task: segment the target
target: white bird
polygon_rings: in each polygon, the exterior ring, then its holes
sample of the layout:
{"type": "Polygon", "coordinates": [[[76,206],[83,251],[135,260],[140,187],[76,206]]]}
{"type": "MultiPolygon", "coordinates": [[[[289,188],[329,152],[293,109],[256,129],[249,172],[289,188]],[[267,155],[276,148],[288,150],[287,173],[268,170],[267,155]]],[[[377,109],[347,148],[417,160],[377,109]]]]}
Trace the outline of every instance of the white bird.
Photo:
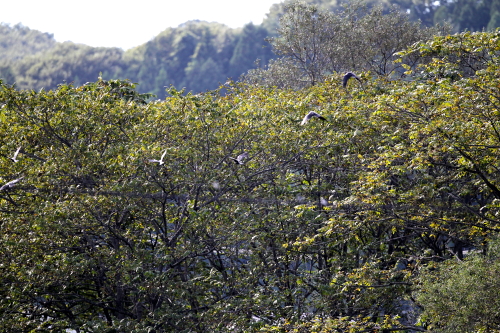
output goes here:
{"type": "Polygon", "coordinates": [[[165,150],[165,151],[162,155],[160,159],[160,160],[153,159],[149,159],[148,161],[154,163],[159,163],[159,165],[163,165],[164,163],[164,161],[163,160],[167,152],[167,150],[165,150]]]}
{"type": "Polygon", "coordinates": [[[11,189],[14,185],[23,179],[25,177],[20,177],[20,178],[13,180],[7,183],[0,187],[0,191],[11,189]]]}
{"type": "Polygon", "coordinates": [[[348,80],[352,77],[356,79],[360,82],[361,82],[360,78],[355,75],[355,74],[351,72],[347,72],[343,77],[342,84],[344,88],[346,88],[348,80]]]}
{"type": "Polygon", "coordinates": [[[249,156],[248,152],[244,152],[236,157],[236,158],[230,157],[228,157],[236,162],[234,163],[240,164],[240,165],[244,163],[243,161],[249,156]]]}
{"type": "Polygon", "coordinates": [[[317,113],[313,111],[311,111],[303,118],[303,122],[302,120],[301,125],[305,125],[312,117],[316,117],[322,120],[326,120],[327,119],[323,117],[317,113]]]}
{"type": "Polygon", "coordinates": [[[21,149],[21,147],[18,147],[18,148],[14,154],[13,157],[9,158],[14,162],[18,162],[18,161],[17,157],[21,149]]]}

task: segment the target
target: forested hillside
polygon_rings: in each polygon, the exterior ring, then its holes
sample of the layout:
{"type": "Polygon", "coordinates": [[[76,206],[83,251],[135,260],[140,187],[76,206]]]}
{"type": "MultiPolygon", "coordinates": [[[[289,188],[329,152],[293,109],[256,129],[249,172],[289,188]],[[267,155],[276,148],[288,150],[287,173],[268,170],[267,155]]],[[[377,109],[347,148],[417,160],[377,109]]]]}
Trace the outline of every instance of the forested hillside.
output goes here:
{"type": "Polygon", "coordinates": [[[51,37],[19,25],[11,27],[3,25],[5,51],[9,50],[0,61],[0,74],[7,83],[15,83],[19,89],[52,89],[64,82],[79,85],[96,80],[99,75],[109,79],[126,78],[139,83],[139,91],[153,93],[162,98],[166,96],[166,88],[171,86],[184,87],[189,91],[203,91],[216,88],[231,77],[236,80],[239,76],[255,66],[255,62],[258,58],[264,66],[272,56],[272,51],[268,43],[263,40],[270,34],[263,28],[249,23],[241,29],[231,29],[221,24],[201,22],[189,22],[181,26],[167,29],[150,41],[138,47],[126,51],[116,48],[97,48],[69,42],[56,43],[51,37]],[[26,35],[25,40],[19,41],[19,35],[26,35]],[[17,45],[25,45],[24,49],[17,45]],[[26,51],[32,49],[31,54],[26,51]]]}
{"type": "Polygon", "coordinates": [[[118,77],[127,78],[139,83],[140,91],[151,92],[159,96],[164,96],[166,88],[172,85],[180,88],[185,87],[187,91],[198,92],[216,88],[230,77],[236,80],[239,76],[255,66],[255,61],[259,58],[264,66],[273,55],[270,45],[264,40],[268,35],[268,31],[252,24],[248,24],[240,30],[235,30],[219,24],[202,22],[189,22],[177,28],[169,28],[153,39],[142,46],[126,51],[123,56],[123,70],[115,72],[118,77]]]}
{"type": "Polygon", "coordinates": [[[53,48],[58,43],[54,40],[53,35],[46,33],[41,33],[35,30],[32,30],[19,24],[12,27],[1,24],[0,27],[0,60],[18,60],[29,55],[34,55],[53,48]]]}
{"type": "Polygon", "coordinates": [[[499,104],[500,32],[447,35],[416,43],[396,55],[406,71],[404,79],[392,79],[369,72],[360,72],[343,87],[341,75],[333,73],[323,81],[296,90],[241,83],[229,83],[219,89],[195,95],[171,88],[167,99],[151,101],[127,81],[101,79],[78,87],[64,84],[51,91],[23,90],[0,84],[0,179],[0,332],[60,332],[69,329],[86,332],[498,332],[499,251],[495,241],[500,225],[499,104]],[[324,118],[303,119],[312,110],[324,118]]]}
{"type": "MultiPolygon", "coordinates": [[[[56,43],[51,34],[37,32],[21,25],[11,27],[0,24],[0,76],[7,83],[15,83],[19,89],[53,89],[63,82],[79,85],[96,80],[100,72],[105,79],[128,79],[139,84],[137,90],[144,93],[153,93],[162,99],[166,96],[166,89],[172,85],[179,89],[186,88],[186,91],[201,92],[216,88],[229,78],[236,80],[251,69],[264,68],[272,58],[278,58],[270,44],[265,41],[265,37],[276,37],[279,29],[286,28],[279,20],[286,13],[286,6],[292,4],[295,0],[287,0],[271,7],[266,19],[259,25],[249,24],[239,29],[231,29],[221,24],[201,22],[188,22],[176,28],[169,28],[141,46],[126,51],[115,48],[97,48],[71,43],[56,43]]],[[[397,6],[397,12],[407,14],[411,22],[420,22],[429,29],[436,24],[451,22],[452,31],[457,32],[466,30],[479,31],[486,29],[491,31],[500,26],[499,0],[472,1],[466,0],[429,2],[425,1],[386,0],[382,1],[367,1],[368,9],[382,4],[382,13],[387,14],[395,10],[393,5],[397,6]]],[[[345,1],[309,0],[305,2],[332,13],[352,12],[351,3],[346,6],[345,1]]],[[[351,46],[343,46],[344,51],[360,49],[351,40],[351,46]]],[[[362,17],[351,16],[352,21],[362,17]]],[[[398,52],[406,45],[399,45],[398,52]]],[[[364,30],[376,34],[376,30],[364,30]]],[[[345,31],[350,26],[344,24],[345,31]]],[[[277,48],[277,53],[283,51],[277,48]]]]}

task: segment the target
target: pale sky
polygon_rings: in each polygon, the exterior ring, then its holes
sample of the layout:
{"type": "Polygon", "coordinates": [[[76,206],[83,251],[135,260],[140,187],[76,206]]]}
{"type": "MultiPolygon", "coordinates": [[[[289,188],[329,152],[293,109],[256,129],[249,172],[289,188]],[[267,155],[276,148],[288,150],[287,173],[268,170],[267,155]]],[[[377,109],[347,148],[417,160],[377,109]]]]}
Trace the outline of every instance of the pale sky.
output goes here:
{"type": "Polygon", "coordinates": [[[241,27],[250,22],[260,25],[272,4],[282,2],[282,0],[144,0],[137,1],[123,0],[82,0],[78,1],[64,0],[0,0],[0,22],[7,23],[13,25],[20,23],[32,29],[54,34],[54,38],[59,42],[68,41],[94,46],[119,47],[125,50],[145,43],[169,27],[175,27],[187,21],[196,19],[205,21],[222,23],[234,28],[241,27]]]}

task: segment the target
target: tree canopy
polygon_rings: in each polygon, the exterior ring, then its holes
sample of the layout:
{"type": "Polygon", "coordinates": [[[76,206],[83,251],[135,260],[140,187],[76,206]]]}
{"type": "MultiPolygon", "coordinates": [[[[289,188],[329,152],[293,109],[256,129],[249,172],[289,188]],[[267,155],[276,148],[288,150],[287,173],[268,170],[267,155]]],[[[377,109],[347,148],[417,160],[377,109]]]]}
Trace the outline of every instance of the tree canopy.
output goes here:
{"type": "MultiPolygon", "coordinates": [[[[0,280],[0,330],[14,332],[74,330],[78,332],[370,332],[410,332],[446,328],[447,322],[418,293],[438,298],[449,285],[445,274],[441,286],[425,289],[426,267],[444,267],[453,261],[462,261],[468,251],[483,252],[499,230],[499,177],[498,84],[500,32],[464,33],[419,42],[398,53],[406,78],[392,79],[369,72],[358,73],[363,82],[343,88],[340,74],[333,73],[323,82],[296,90],[230,82],[199,95],[171,88],[165,100],[152,100],[129,81],[100,79],[80,86],[61,84],[54,90],[17,89],[3,82],[0,86],[0,280]],[[312,110],[326,119],[312,118],[303,126],[300,121],[312,110]],[[420,59],[415,66],[409,66],[409,59],[420,59]],[[231,159],[246,153],[238,163],[231,159]]],[[[495,321],[449,321],[450,325],[465,323],[460,331],[499,331],[495,321]]],[[[462,296],[478,290],[462,288],[462,296]]]]}

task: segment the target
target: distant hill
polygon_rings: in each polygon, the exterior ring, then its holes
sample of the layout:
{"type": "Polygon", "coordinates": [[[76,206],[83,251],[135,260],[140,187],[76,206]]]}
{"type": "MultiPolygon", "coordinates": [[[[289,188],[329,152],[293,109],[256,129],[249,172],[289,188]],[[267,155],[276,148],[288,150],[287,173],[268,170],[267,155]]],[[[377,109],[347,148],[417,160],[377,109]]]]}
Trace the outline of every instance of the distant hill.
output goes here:
{"type": "Polygon", "coordinates": [[[51,49],[55,47],[57,43],[52,34],[40,32],[36,30],[32,30],[20,24],[13,26],[2,24],[0,24],[0,60],[18,60],[24,58],[25,56],[38,54],[51,49]]]}
{"type": "Polygon", "coordinates": [[[128,78],[141,83],[139,89],[148,92],[152,92],[160,96],[169,85],[199,92],[209,89],[214,89],[229,78],[237,79],[242,74],[255,67],[255,62],[258,58],[264,66],[273,56],[270,45],[264,40],[270,33],[265,28],[249,23],[241,29],[232,29],[222,24],[193,21],[184,24],[176,28],[168,28],[150,41],[140,46],[126,51],[123,57],[123,71],[117,74],[122,78],[128,78]]]}
{"type": "Polygon", "coordinates": [[[229,78],[236,80],[242,74],[255,67],[257,58],[263,66],[273,57],[271,47],[264,39],[272,33],[263,27],[249,24],[239,29],[233,29],[221,24],[198,21],[192,21],[175,28],[168,28],[153,39],[142,45],[126,51],[116,48],[95,47],[69,42],[60,43],[55,41],[51,34],[44,33],[19,25],[14,26],[0,25],[0,77],[9,84],[15,83],[19,89],[52,89],[62,82],[72,82],[77,85],[96,80],[100,73],[107,79],[127,79],[139,83],[138,90],[142,92],[151,92],[161,98],[165,96],[165,87],[174,86],[197,92],[214,89],[229,78]]]}
{"type": "Polygon", "coordinates": [[[52,34],[40,32],[36,30],[32,30],[20,24],[13,26],[2,24],[0,24],[0,78],[8,82],[15,82],[17,78],[13,70],[13,63],[18,61],[27,56],[31,56],[45,52],[55,47],[57,43],[52,34]]]}

